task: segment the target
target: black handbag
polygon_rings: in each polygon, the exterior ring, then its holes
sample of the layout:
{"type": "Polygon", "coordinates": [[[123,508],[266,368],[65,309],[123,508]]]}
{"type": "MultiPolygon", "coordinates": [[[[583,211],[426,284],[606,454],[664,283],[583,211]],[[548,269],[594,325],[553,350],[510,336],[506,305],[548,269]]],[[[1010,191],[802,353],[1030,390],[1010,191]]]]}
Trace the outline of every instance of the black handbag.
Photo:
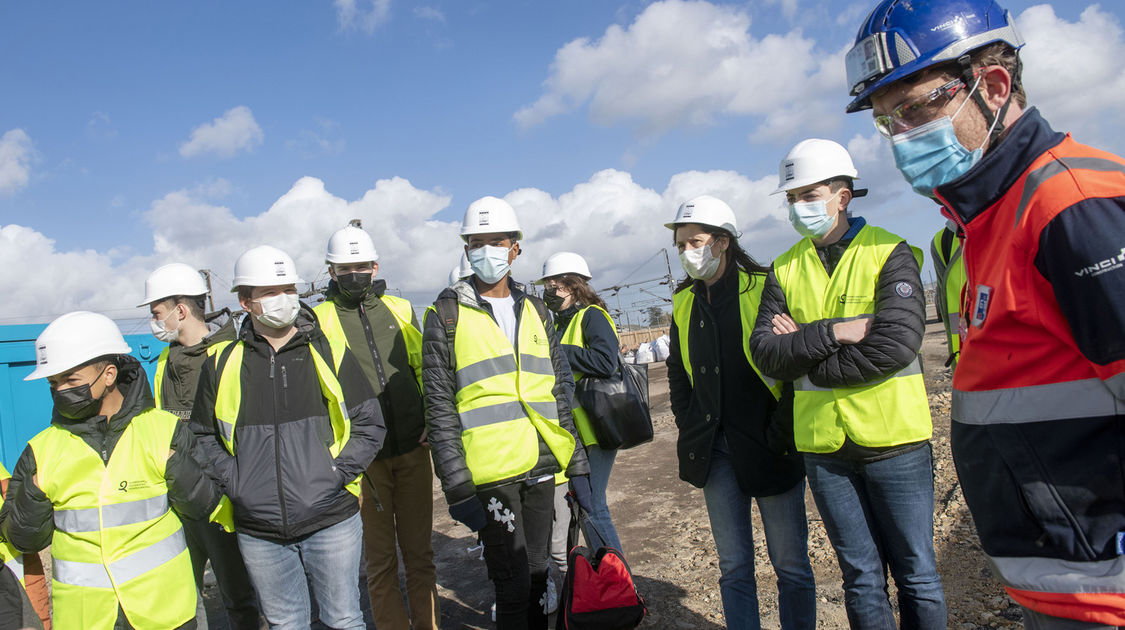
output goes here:
{"type": "Polygon", "coordinates": [[[647,366],[624,363],[619,356],[617,370],[610,378],[600,378],[585,374],[576,385],[575,395],[576,401],[586,413],[599,447],[606,450],[627,449],[653,440],[653,427],[650,415],[647,366]]]}

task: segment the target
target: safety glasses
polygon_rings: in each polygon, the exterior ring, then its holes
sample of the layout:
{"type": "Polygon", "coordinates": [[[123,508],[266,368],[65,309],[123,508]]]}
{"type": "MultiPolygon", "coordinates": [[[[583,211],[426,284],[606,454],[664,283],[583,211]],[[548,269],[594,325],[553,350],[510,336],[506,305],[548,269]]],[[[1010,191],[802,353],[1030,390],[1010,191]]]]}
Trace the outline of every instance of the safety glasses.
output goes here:
{"type": "Polygon", "coordinates": [[[903,103],[887,114],[878,115],[874,116],[874,124],[877,130],[885,137],[889,138],[894,135],[925,124],[936,118],[938,112],[966,85],[962,79],[958,78],[950,81],[913,100],[903,103]]]}

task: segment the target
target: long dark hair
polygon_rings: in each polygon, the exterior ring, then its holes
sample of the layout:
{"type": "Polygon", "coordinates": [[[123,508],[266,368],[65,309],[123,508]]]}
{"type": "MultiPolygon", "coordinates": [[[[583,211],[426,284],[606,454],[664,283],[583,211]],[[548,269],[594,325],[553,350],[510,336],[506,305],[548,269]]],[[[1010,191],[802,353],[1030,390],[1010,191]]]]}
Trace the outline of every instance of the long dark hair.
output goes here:
{"type": "Polygon", "coordinates": [[[555,278],[555,280],[569,291],[574,297],[576,303],[584,306],[595,305],[605,309],[607,308],[605,302],[600,298],[596,292],[589,284],[585,278],[579,275],[571,273],[565,273],[555,278]]]}
{"type": "MultiPolygon", "coordinates": [[[[728,238],[728,264],[733,262],[733,266],[747,273],[750,281],[746,289],[753,287],[757,279],[754,275],[768,273],[770,268],[759,263],[747,252],[741,246],[737,238],[728,231],[722,228],[700,224],[695,224],[703,231],[714,238],[723,237],[728,238]]],[[[695,280],[689,276],[685,276],[676,286],[675,292],[678,292],[692,285],[695,280]]],[[[728,273],[731,269],[728,267],[723,273],[728,273]]],[[[675,232],[673,232],[673,241],[675,244],[675,232]]]]}

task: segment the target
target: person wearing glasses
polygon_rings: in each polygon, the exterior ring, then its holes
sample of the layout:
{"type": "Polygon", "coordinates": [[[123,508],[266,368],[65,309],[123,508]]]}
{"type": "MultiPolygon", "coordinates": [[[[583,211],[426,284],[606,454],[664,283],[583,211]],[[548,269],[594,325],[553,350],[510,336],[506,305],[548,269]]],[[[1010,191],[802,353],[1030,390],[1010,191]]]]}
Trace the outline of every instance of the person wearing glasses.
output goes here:
{"type": "Polygon", "coordinates": [[[983,548],[1009,595],[1022,606],[1027,628],[1108,628],[1125,624],[1125,358],[1125,160],[1054,131],[1035,108],[1028,107],[1019,55],[1023,43],[1008,13],[992,0],[942,0],[926,3],[880,2],[861,26],[855,46],[846,56],[851,112],[871,109],[878,129],[889,138],[897,166],[917,193],[933,199],[964,234],[962,259],[967,276],[962,305],[962,346],[953,384],[951,443],[959,479],[983,548]]]}
{"type": "Polygon", "coordinates": [[[852,201],[868,191],[853,187],[858,174],[846,149],[831,140],[809,139],[798,143],[780,163],[778,194],[785,193],[792,225],[803,238],[776,259],[767,277],[749,346],[755,363],[765,376],[794,383],[793,433],[796,449],[802,453],[810,489],[842,570],[846,612],[853,628],[896,628],[887,592],[887,566],[897,586],[901,627],[938,630],[946,628],[946,607],[933,546],[933,484],[930,413],[919,357],[925,327],[924,300],[920,278],[922,252],[895,235],[848,214],[852,201]]]}

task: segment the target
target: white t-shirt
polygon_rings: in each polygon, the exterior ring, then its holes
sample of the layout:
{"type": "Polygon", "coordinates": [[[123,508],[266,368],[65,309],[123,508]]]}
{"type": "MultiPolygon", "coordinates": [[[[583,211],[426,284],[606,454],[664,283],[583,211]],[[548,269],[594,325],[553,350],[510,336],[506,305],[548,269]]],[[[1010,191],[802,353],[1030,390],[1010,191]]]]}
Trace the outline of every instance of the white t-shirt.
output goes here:
{"type": "Polygon", "coordinates": [[[499,326],[514,346],[516,342],[516,331],[517,327],[514,306],[514,299],[510,294],[508,297],[500,298],[481,296],[490,303],[495,318],[499,326]]]}

